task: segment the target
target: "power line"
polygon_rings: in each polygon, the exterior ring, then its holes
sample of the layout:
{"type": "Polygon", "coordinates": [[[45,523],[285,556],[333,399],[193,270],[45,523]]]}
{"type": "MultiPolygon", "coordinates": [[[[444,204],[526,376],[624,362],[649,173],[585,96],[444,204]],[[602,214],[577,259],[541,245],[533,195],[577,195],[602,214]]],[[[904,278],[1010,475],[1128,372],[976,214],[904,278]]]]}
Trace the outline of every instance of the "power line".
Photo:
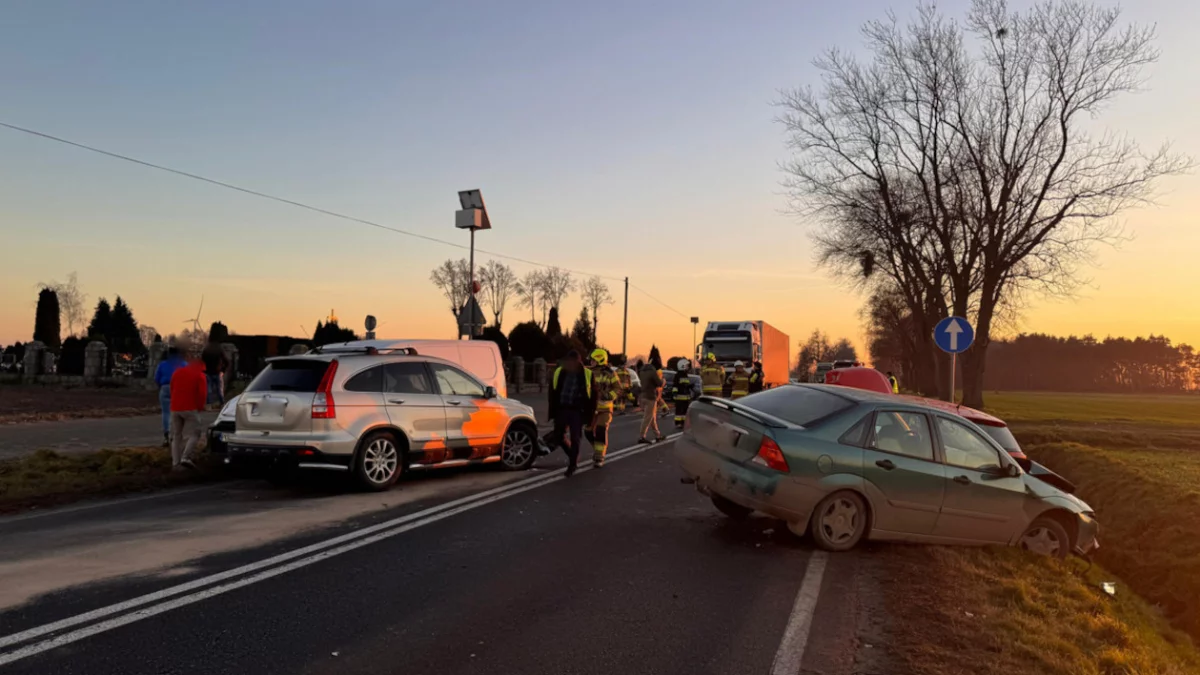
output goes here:
{"type": "Polygon", "coordinates": [[[649,298],[673,312],[684,318],[690,318],[689,316],[683,313],[641,288],[631,283],[630,287],[640,292],[649,298]]]}
{"type": "MultiPolygon", "coordinates": [[[[230,183],[128,156],[32,129],[0,121],[0,127],[6,128],[131,163],[181,176],[239,192],[333,217],[370,226],[387,231],[461,249],[468,250],[468,246],[422,234],[385,225],[380,223],[314,206],[290,199],[277,196],[230,183]]],[[[559,267],[565,271],[584,276],[595,276],[612,281],[625,282],[622,278],[592,274],[559,266],[551,265],[509,255],[476,248],[476,252],[491,256],[545,268],[559,267]]]]}

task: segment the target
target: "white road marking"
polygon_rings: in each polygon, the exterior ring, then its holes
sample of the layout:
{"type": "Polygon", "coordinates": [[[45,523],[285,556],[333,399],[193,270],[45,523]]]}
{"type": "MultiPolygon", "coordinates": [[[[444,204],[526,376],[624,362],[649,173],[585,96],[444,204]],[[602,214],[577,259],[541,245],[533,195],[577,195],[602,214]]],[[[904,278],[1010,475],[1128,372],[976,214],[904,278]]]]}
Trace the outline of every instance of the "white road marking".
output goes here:
{"type": "Polygon", "coordinates": [[[828,555],[823,551],[816,551],[811,556],[781,641],[771,668],[771,675],[797,675],[801,672],[802,660],[819,595],[828,555]]]}
{"type": "MultiPolygon", "coordinates": [[[[87,627],[59,635],[0,655],[0,666],[193,603],[271,578],[485,505],[565,479],[560,469],[554,473],[535,477],[456,500],[263,560],[79,615],[0,638],[0,648],[24,642],[74,626],[112,615],[118,615],[87,627]],[[219,585],[128,613],[123,612],[267,567],[272,568],[226,584],[219,585]],[[289,564],[272,566],[293,559],[289,564]]],[[[639,454],[656,445],[634,445],[608,454],[606,464],[639,454]]],[[[580,464],[576,475],[592,470],[592,463],[588,461],[580,464]]],[[[678,433],[667,438],[665,442],[674,441],[678,433]]]]}

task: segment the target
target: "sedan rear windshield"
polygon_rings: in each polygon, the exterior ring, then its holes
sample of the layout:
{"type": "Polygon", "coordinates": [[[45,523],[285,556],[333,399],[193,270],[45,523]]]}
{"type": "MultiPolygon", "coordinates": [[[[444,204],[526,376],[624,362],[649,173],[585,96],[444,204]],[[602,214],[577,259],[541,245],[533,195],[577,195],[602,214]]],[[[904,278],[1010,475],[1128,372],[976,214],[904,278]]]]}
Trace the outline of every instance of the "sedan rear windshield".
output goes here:
{"type": "Polygon", "coordinates": [[[308,359],[273,361],[247,386],[246,392],[271,391],[316,392],[322,378],[329,364],[327,361],[308,359]]]}
{"type": "Polygon", "coordinates": [[[819,390],[801,386],[784,386],[754,394],[739,402],[743,405],[797,425],[808,426],[824,418],[853,406],[853,402],[842,397],[819,390]]]}
{"type": "Polygon", "coordinates": [[[1020,448],[1019,444],[1011,432],[1008,428],[977,423],[977,426],[981,429],[1004,449],[1008,452],[1020,452],[1020,448]]]}

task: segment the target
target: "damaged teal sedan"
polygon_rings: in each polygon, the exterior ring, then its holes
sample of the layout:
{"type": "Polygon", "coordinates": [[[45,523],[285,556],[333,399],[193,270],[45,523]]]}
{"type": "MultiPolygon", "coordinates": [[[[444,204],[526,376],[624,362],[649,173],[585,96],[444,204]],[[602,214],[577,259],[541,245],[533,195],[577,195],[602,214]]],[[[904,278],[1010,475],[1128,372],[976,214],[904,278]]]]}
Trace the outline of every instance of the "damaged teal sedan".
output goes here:
{"type": "Polygon", "coordinates": [[[1076,497],[1024,471],[1006,451],[974,424],[951,413],[874,392],[821,384],[798,384],[779,387],[733,401],[703,396],[689,407],[684,434],[676,442],[676,454],[688,482],[710,498],[718,510],[733,518],[744,518],[757,511],[785,521],[795,534],[810,534],[817,546],[830,551],[847,551],[864,539],[942,544],[1015,545],[1047,556],[1090,555],[1098,546],[1098,525],[1092,508],[1076,497]]]}

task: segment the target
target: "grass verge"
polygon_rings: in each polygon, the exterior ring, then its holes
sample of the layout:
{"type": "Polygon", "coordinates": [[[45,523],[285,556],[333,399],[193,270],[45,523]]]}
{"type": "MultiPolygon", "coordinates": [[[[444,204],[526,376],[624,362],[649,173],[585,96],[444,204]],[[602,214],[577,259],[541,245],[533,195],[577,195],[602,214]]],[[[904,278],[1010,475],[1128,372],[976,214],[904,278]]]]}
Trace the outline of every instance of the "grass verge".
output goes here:
{"type": "Polygon", "coordinates": [[[1054,442],[1026,447],[1030,456],[1070,478],[1078,487],[1078,494],[1097,510],[1101,525],[1101,547],[1095,559],[1124,579],[1143,597],[1157,605],[1171,623],[1200,641],[1200,454],[1178,446],[1119,447],[1115,438],[1108,445],[1099,447],[1068,442],[1054,442]]]}
{"type": "Polygon", "coordinates": [[[970,674],[987,675],[1036,674],[1059,675],[1181,675],[1200,672],[1200,656],[1187,635],[1171,628],[1145,602],[1121,586],[1113,598],[1101,591],[1100,582],[1108,580],[1103,570],[1078,560],[1056,561],[1005,548],[897,547],[890,549],[887,564],[898,582],[890,585],[886,600],[895,625],[890,646],[895,672],[928,675],[970,674]],[[921,578],[931,583],[910,583],[921,578]]]}
{"type": "Polygon", "coordinates": [[[17,459],[0,461],[0,514],[31,508],[57,505],[91,497],[156,489],[221,479],[219,464],[203,452],[197,461],[197,471],[172,472],[170,451],[163,448],[127,448],[67,456],[48,450],[41,450],[17,459]]]}
{"type": "Polygon", "coordinates": [[[1064,422],[1077,425],[1122,423],[1159,426],[1200,428],[1200,396],[1159,394],[1155,395],[1052,393],[1028,392],[987,392],[984,397],[987,411],[1003,419],[1011,425],[1018,423],[1064,422]]]}

